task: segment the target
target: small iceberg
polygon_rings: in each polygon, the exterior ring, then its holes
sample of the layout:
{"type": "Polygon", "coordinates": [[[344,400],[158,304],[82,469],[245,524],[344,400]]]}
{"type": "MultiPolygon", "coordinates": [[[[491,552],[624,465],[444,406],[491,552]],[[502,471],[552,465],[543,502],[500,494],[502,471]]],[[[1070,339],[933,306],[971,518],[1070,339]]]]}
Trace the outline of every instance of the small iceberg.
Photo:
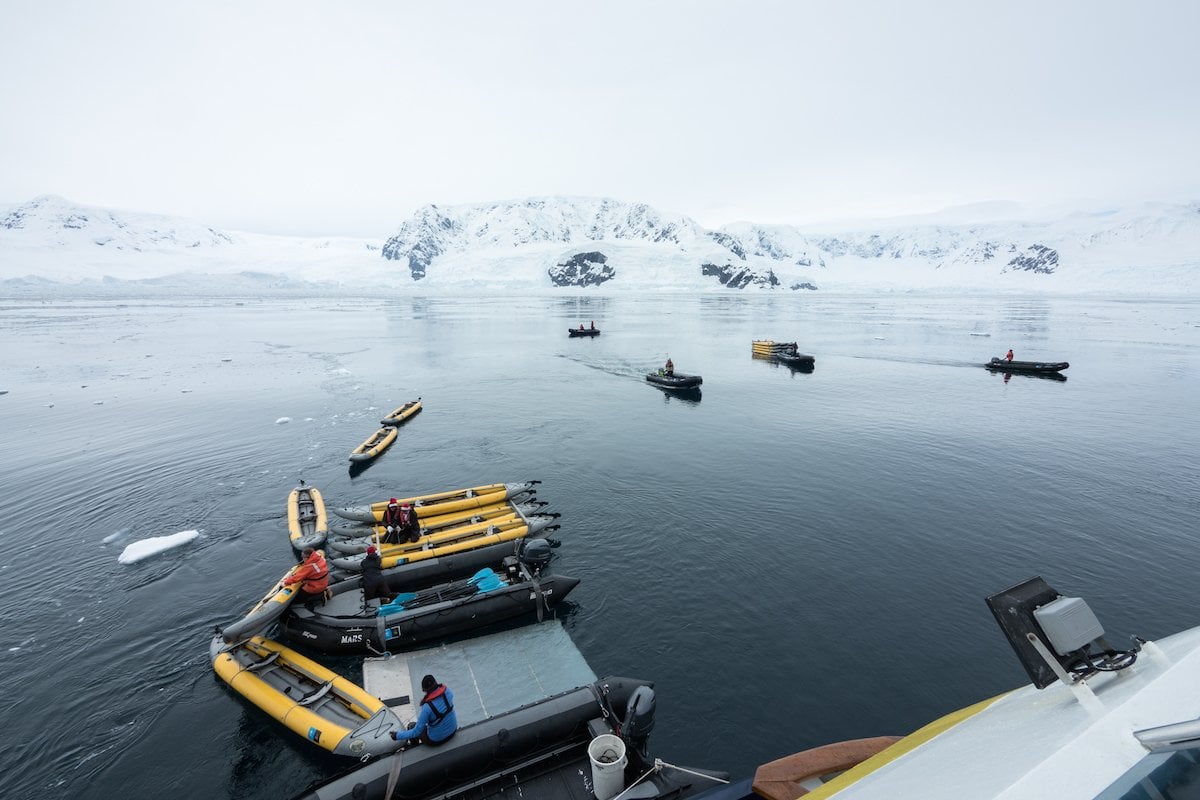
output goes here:
{"type": "Polygon", "coordinates": [[[141,540],[128,545],[118,558],[120,564],[131,564],[157,554],[186,544],[199,537],[199,530],[189,530],[173,534],[141,540]]]}
{"type": "Polygon", "coordinates": [[[285,424],[291,422],[291,417],[281,417],[276,420],[274,424],[285,424]]]}

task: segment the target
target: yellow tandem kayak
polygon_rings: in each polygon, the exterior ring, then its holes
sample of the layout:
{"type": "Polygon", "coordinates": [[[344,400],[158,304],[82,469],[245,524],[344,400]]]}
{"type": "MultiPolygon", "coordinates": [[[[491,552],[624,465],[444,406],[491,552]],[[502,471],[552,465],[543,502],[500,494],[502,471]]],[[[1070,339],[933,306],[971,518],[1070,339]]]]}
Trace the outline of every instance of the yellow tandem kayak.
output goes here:
{"type": "Polygon", "coordinates": [[[360,463],[372,460],[389,447],[397,438],[397,427],[382,427],[356,448],[352,452],[348,459],[352,462],[360,463]]]}
{"type": "Polygon", "coordinates": [[[325,544],[328,534],[327,516],[322,496],[316,488],[306,486],[302,480],[300,485],[289,494],[287,505],[288,527],[291,544],[298,552],[307,547],[319,548],[325,544]]]}
{"type": "Polygon", "coordinates": [[[384,426],[398,426],[419,412],[422,408],[420,397],[415,401],[411,401],[396,409],[380,420],[380,424],[384,426]]]}
{"type": "Polygon", "coordinates": [[[209,648],[215,672],[237,693],[294,732],[332,753],[353,757],[376,756],[395,751],[400,745],[390,737],[390,732],[404,730],[401,721],[383,702],[349,680],[279,643],[259,636],[231,645],[217,636],[209,648]]]}

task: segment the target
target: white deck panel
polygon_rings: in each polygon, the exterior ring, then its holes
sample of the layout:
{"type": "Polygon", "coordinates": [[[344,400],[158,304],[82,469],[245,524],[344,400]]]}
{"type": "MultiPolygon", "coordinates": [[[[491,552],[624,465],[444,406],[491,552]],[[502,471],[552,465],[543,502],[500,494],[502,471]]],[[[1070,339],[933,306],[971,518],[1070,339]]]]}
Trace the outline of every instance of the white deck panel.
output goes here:
{"type": "Polygon", "coordinates": [[[363,685],[367,692],[383,700],[406,722],[416,718],[421,697],[420,679],[430,673],[453,691],[459,725],[463,726],[592,682],[597,678],[559,620],[551,621],[419,651],[366,659],[363,664],[363,685]]]}

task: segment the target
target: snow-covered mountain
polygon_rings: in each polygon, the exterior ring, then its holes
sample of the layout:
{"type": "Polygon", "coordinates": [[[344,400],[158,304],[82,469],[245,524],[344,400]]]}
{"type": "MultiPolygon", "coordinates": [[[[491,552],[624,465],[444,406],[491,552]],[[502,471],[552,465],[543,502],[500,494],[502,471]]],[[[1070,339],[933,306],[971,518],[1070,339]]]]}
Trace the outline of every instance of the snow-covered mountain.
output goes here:
{"type": "Polygon", "coordinates": [[[300,238],[223,231],[183,218],[80,205],[48,194],[8,209],[0,208],[0,281],[10,288],[55,284],[103,283],[113,288],[122,283],[142,282],[147,289],[177,283],[182,291],[203,286],[207,282],[226,285],[243,282],[250,288],[337,282],[342,272],[365,281],[377,274],[391,272],[380,257],[378,242],[346,238],[300,238]]]}
{"type": "Polygon", "coordinates": [[[559,197],[419,209],[384,243],[358,239],[309,239],[226,232],[183,219],[81,206],[47,195],[0,213],[0,278],[9,289],[44,288],[48,282],[122,284],[192,291],[210,281],[229,287],[298,289],[316,283],[331,287],[422,292],[509,289],[524,291],[845,291],[922,290],[1200,294],[1200,204],[1147,204],[1127,209],[1022,221],[1011,205],[865,225],[845,224],[820,228],[740,222],[708,230],[687,217],[667,214],[646,205],[599,198],[559,197]]]}
{"type": "Polygon", "coordinates": [[[1038,223],[1013,221],[903,224],[866,229],[817,230],[795,226],[734,223],[711,231],[684,217],[666,215],[647,206],[592,198],[536,198],[522,201],[419,209],[383,247],[383,257],[399,261],[415,280],[434,286],[482,283],[498,277],[525,285],[621,288],[834,290],[924,289],[1183,292],[1200,290],[1200,205],[1148,205],[1124,211],[1074,215],[1038,223]]]}

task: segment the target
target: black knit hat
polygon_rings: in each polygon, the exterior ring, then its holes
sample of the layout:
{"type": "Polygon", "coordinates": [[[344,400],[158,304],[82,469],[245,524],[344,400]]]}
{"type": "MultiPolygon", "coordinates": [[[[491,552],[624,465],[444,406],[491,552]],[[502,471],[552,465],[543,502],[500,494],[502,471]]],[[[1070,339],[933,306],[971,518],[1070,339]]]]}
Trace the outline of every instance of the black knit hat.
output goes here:
{"type": "Polygon", "coordinates": [[[427,693],[434,690],[439,684],[432,674],[426,674],[422,679],[421,686],[422,690],[427,693]]]}

